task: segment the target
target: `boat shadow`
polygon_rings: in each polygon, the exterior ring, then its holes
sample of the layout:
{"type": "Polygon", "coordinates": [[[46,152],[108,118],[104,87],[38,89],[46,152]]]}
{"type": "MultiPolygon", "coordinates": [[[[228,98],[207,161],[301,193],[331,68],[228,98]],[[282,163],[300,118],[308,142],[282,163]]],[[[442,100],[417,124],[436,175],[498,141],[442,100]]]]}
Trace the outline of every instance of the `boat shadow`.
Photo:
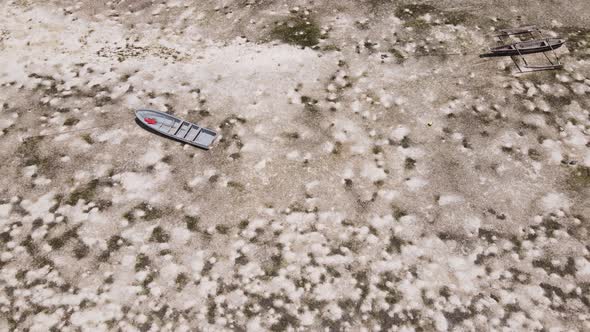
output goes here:
{"type": "Polygon", "coordinates": [[[154,134],[167,139],[180,143],[184,145],[188,145],[192,147],[194,147],[198,149],[207,151],[209,150],[198,146],[189,144],[183,141],[178,139],[171,136],[168,136],[157,131],[149,127],[139,120],[139,119],[135,118],[135,123],[140,127],[154,134]]]}
{"type": "Polygon", "coordinates": [[[479,57],[482,58],[486,58],[503,57],[507,55],[505,55],[490,53],[485,53],[483,54],[479,54],[479,57]]]}

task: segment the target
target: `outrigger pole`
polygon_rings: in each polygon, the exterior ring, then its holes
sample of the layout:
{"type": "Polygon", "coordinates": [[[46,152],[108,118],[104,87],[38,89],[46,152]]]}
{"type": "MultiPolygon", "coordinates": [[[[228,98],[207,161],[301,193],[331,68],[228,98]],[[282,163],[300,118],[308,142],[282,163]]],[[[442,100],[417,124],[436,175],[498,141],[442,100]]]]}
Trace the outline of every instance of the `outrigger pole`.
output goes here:
{"type": "Polygon", "coordinates": [[[521,73],[528,72],[559,69],[564,68],[555,50],[563,45],[565,40],[557,38],[546,38],[536,26],[527,26],[525,27],[510,29],[503,29],[496,35],[504,45],[498,46],[491,49],[489,53],[480,55],[480,57],[492,57],[509,56],[521,73]],[[550,65],[538,66],[531,66],[527,61],[525,56],[526,54],[542,53],[548,61],[550,65]],[[519,40],[511,44],[505,38],[516,35],[522,35],[526,34],[530,36],[530,40],[519,40]],[[524,64],[524,70],[518,63],[516,56],[520,57],[524,64]],[[550,50],[555,58],[555,62],[545,53],[550,50]],[[535,31],[540,36],[536,39],[535,31]]]}

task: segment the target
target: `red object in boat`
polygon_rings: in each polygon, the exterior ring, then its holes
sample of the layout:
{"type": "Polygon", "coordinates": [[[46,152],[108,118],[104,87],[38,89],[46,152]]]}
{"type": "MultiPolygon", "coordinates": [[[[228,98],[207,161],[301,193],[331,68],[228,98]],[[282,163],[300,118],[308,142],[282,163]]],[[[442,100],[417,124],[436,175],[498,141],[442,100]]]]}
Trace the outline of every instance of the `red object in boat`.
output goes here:
{"type": "Polygon", "coordinates": [[[151,118],[144,118],[144,121],[149,124],[152,125],[156,124],[158,122],[155,119],[151,118]]]}

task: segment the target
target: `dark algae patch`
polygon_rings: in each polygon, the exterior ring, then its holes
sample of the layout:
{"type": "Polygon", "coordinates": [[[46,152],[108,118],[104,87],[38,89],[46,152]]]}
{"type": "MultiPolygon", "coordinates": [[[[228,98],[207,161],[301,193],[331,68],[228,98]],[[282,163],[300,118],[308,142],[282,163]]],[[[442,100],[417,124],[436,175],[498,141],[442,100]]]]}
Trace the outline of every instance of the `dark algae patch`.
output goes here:
{"type": "Polygon", "coordinates": [[[396,61],[396,63],[401,63],[405,61],[406,59],[402,52],[396,48],[390,48],[388,51],[394,58],[396,61]]]}
{"type": "Polygon", "coordinates": [[[65,204],[71,205],[75,205],[81,199],[87,202],[91,201],[95,197],[96,191],[99,185],[99,179],[94,179],[87,184],[86,184],[78,188],[73,191],[65,202],[65,204]]]}
{"type": "Polygon", "coordinates": [[[138,272],[144,270],[148,268],[151,262],[148,256],[142,253],[140,253],[136,258],[135,267],[135,271],[138,272]]]}
{"type": "Polygon", "coordinates": [[[135,206],[135,207],[123,214],[123,218],[127,219],[130,222],[135,222],[139,218],[148,221],[159,219],[163,217],[165,213],[170,211],[167,209],[162,209],[154,207],[144,202],[135,206]],[[139,216],[135,213],[138,211],[142,211],[144,215],[139,216]]]}
{"type": "Polygon", "coordinates": [[[40,136],[33,136],[35,137],[30,137],[24,140],[21,144],[17,149],[17,155],[23,159],[24,166],[28,166],[38,164],[41,158],[39,156],[39,145],[44,137],[40,136]]]}
{"type": "Polygon", "coordinates": [[[411,4],[407,5],[398,7],[395,11],[395,16],[401,19],[405,20],[425,15],[425,14],[433,12],[437,9],[431,5],[425,4],[411,4]]]}
{"type": "Polygon", "coordinates": [[[170,236],[164,229],[159,226],[158,226],[153,229],[150,239],[151,243],[152,242],[164,243],[169,241],[170,237],[170,236]]]}
{"type": "Polygon", "coordinates": [[[467,21],[472,18],[472,14],[469,13],[465,11],[455,10],[453,11],[443,11],[439,13],[443,17],[443,21],[445,24],[456,25],[464,24],[467,21]]]}
{"type": "Polygon", "coordinates": [[[184,273],[179,273],[176,278],[175,281],[176,286],[178,291],[181,291],[190,281],[189,277],[184,273]]]}
{"type": "Polygon", "coordinates": [[[80,137],[87,143],[91,145],[95,142],[94,141],[90,135],[91,134],[85,134],[80,137]]]}
{"type": "Polygon", "coordinates": [[[184,217],[184,220],[186,224],[187,229],[194,232],[198,231],[199,218],[194,216],[190,216],[188,215],[184,217]]]}
{"type": "Polygon", "coordinates": [[[407,27],[411,27],[418,30],[425,30],[429,29],[431,25],[443,24],[456,25],[463,24],[473,16],[466,11],[458,10],[454,10],[448,11],[440,10],[431,5],[425,4],[408,4],[410,5],[400,6],[395,10],[395,16],[405,21],[404,25],[407,27]],[[432,16],[431,22],[427,22],[420,17],[429,14],[432,16]]]}
{"type": "Polygon", "coordinates": [[[77,124],[80,120],[76,118],[71,118],[73,117],[66,119],[64,123],[64,126],[73,126],[77,124]]]}
{"type": "Polygon", "coordinates": [[[566,45],[569,51],[573,53],[578,57],[585,59],[590,58],[589,54],[585,52],[590,42],[590,28],[583,28],[568,26],[564,27],[554,29],[562,36],[567,39],[566,45]]]}
{"type": "Polygon", "coordinates": [[[165,211],[162,209],[154,207],[144,202],[136,206],[135,209],[140,210],[144,212],[143,219],[148,221],[162,218],[165,214],[165,211]]]}
{"type": "Polygon", "coordinates": [[[79,226],[68,230],[59,236],[54,237],[49,240],[48,239],[48,243],[52,248],[53,249],[61,249],[68,241],[77,237],[77,230],[79,226]]]}
{"type": "Polygon", "coordinates": [[[433,6],[425,4],[413,4],[409,5],[403,6],[398,7],[395,11],[395,16],[405,21],[404,24],[406,27],[410,27],[419,30],[427,30],[429,27],[429,23],[422,19],[420,17],[428,13],[434,12],[436,10],[433,6]]]}
{"type": "Polygon", "coordinates": [[[585,167],[579,166],[572,169],[570,175],[567,179],[567,183],[569,187],[573,190],[582,190],[590,187],[590,167],[585,167]]]}
{"type": "Polygon", "coordinates": [[[319,43],[320,35],[320,29],[316,23],[307,16],[294,16],[283,22],[277,22],[271,33],[271,38],[281,40],[286,43],[294,45],[298,45],[304,47],[311,47],[316,45],[319,43]]]}
{"type": "Polygon", "coordinates": [[[20,160],[22,166],[29,166],[36,165],[41,173],[52,174],[56,170],[54,156],[47,152],[41,148],[44,138],[43,136],[34,136],[26,139],[19,145],[16,151],[16,154],[20,160]]]}
{"type": "MultiPolygon", "coordinates": [[[[109,178],[98,178],[92,180],[89,182],[80,186],[73,191],[67,198],[64,203],[70,205],[77,205],[78,200],[82,199],[87,203],[94,200],[96,198],[99,187],[111,187],[113,184],[109,178]]],[[[108,207],[113,203],[105,200],[98,200],[99,208],[103,208],[108,207]]]]}

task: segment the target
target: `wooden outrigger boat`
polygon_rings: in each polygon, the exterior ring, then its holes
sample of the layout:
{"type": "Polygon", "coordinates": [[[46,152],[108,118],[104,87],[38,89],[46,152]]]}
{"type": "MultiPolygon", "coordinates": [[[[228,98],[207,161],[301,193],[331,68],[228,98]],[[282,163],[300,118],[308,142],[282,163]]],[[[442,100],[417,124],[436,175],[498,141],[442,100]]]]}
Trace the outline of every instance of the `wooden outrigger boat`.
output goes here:
{"type": "Polygon", "coordinates": [[[197,125],[162,112],[144,109],[136,110],[136,117],[144,126],[156,132],[173,139],[204,149],[209,149],[216,138],[217,134],[215,131],[201,127],[197,125]]]}
{"type": "Polygon", "coordinates": [[[566,42],[562,39],[554,38],[547,38],[549,39],[537,40],[530,40],[492,48],[490,49],[490,53],[482,54],[481,57],[510,56],[518,56],[524,54],[529,54],[545,52],[550,51],[557,49],[562,46],[566,42]]]}
{"type": "Polygon", "coordinates": [[[521,73],[526,72],[561,69],[563,66],[560,62],[555,50],[561,47],[566,41],[559,38],[546,38],[536,26],[527,26],[525,27],[499,30],[499,34],[496,35],[504,45],[491,48],[489,53],[481,54],[480,57],[497,57],[510,56],[514,63],[521,73]],[[545,65],[529,65],[525,57],[528,54],[542,53],[550,64],[545,65]],[[520,36],[521,40],[507,44],[510,36],[520,36]],[[553,53],[554,61],[547,54],[549,51],[553,53]],[[522,40],[522,35],[530,37],[530,40],[522,40]],[[519,65],[519,58],[524,64],[519,65]]]}

